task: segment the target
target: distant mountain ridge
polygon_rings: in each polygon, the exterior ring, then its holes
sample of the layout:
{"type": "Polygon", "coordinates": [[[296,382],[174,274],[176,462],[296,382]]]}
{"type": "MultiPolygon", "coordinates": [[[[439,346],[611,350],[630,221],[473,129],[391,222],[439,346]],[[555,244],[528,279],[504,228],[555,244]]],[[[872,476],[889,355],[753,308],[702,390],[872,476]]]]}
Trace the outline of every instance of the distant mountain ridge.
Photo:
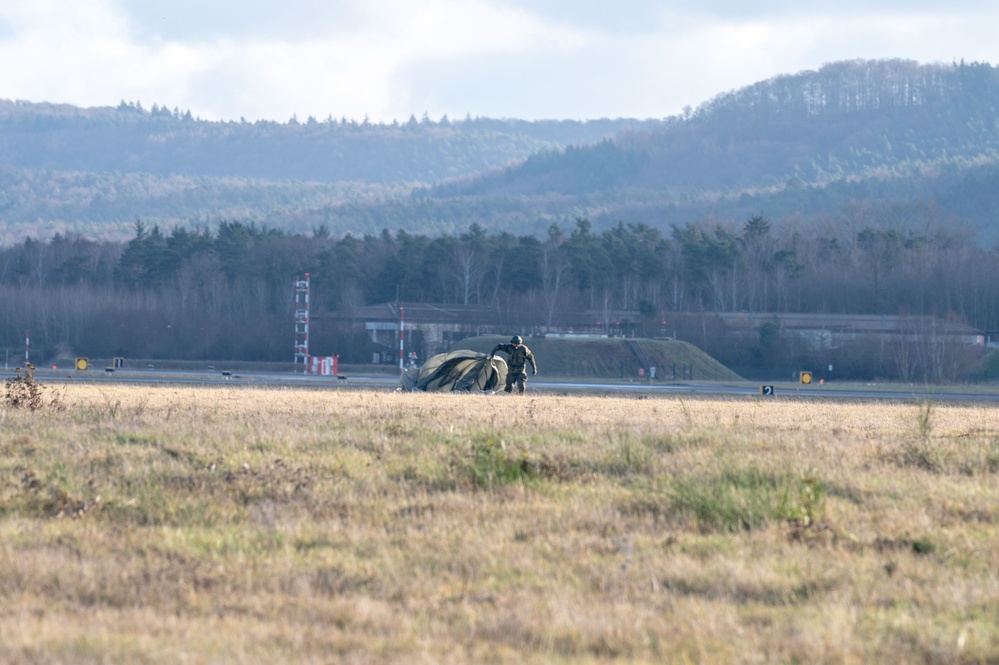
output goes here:
{"type": "Polygon", "coordinates": [[[0,100],[0,167],[93,172],[138,172],[164,176],[231,177],[278,181],[293,180],[324,182],[425,183],[472,174],[518,161],[539,150],[597,141],[629,128],[650,126],[658,122],[634,120],[548,121],[497,120],[471,117],[459,121],[410,118],[406,123],[379,124],[342,119],[277,122],[218,122],[195,119],[190,113],[155,106],[148,110],[136,103],[122,103],[117,107],[80,108],[67,105],[41,104],[0,100]]]}
{"type": "MultiPolygon", "coordinates": [[[[627,132],[599,144],[537,154],[499,174],[486,175],[467,184],[466,192],[540,193],[550,191],[578,193],[624,186],[705,190],[774,186],[794,177],[810,184],[850,176],[910,174],[915,166],[930,167],[946,163],[993,163],[999,156],[999,70],[985,64],[923,65],[905,60],[839,62],[795,75],[782,75],[712,99],[685,118],[671,118],[650,129],[627,132]],[[593,178],[596,164],[606,173],[593,178]]],[[[447,193],[462,193],[461,185],[451,185],[447,193]]]]}
{"type": "Polygon", "coordinates": [[[999,241],[996,185],[999,181],[999,70],[987,64],[920,65],[909,60],[835,62],[816,71],[780,76],[713,98],[685,117],[670,118],[654,128],[626,132],[593,145],[543,151],[505,169],[439,185],[431,193],[442,200],[457,197],[571,197],[592,202],[594,224],[603,228],[621,220],[668,226],[702,216],[745,218],[762,210],[777,217],[834,214],[851,201],[860,200],[892,205],[917,201],[973,225],[984,243],[999,241]]]}
{"type": "Polygon", "coordinates": [[[543,121],[426,118],[388,125],[339,119],[274,122],[205,122],[178,110],[127,104],[99,109],[0,101],[0,217],[11,234],[57,229],[119,235],[137,218],[168,225],[240,219],[299,233],[320,226],[335,234],[404,229],[412,233],[455,233],[477,223],[493,230],[544,234],[550,224],[588,217],[599,230],[623,221],[665,228],[703,219],[743,220],[756,213],[803,220],[838,214],[852,202],[930,210],[942,219],[972,226],[984,244],[999,241],[999,69],[984,63],[921,64],[903,59],[831,63],[817,70],[779,76],[715,97],[684,116],[645,120],[543,121]]]}

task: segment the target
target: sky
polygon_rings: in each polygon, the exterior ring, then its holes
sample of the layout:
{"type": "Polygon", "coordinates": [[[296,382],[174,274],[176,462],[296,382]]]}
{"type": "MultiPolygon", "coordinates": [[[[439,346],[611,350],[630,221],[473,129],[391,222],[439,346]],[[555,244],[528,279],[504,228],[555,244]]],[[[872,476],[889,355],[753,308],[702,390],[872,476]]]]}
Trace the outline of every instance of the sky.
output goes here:
{"type": "Polygon", "coordinates": [[[779,75],[817,69],[827,63],[844,60],[902,58],[924,63],[983,62],[999,65],[999,3],[989,0],[943,3],[938,0],[756,0],[612,0],[63,0],[0,0],[0,99],[112,107],[123,101],[177,108],[207,120],[273,120],[342,118],[387,122],[415,117],[554,119],[659,118],[679,114],[718,95],[779,75]]]}

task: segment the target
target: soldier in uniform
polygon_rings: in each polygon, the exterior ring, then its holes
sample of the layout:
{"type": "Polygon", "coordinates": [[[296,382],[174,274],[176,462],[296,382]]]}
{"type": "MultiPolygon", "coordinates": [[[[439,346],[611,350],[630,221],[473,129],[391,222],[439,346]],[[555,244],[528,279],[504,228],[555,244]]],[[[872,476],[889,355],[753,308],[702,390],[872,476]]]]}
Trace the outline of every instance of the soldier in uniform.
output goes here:
{"type": "Polygon", "coordinates": [[[523,394],[526,389],[527,376],[526,371],[526,364],[530,363],[533,371],[533,375],[537,375],[537,366],[533,355],[529,348],[522,344],[522,338],[518,335],[514,335],[509,344],[501,343],[496,345],[490,353],[490,360],[499,350],[508,355],[507,361],[508,369],[506,380],[505,392],[512,392],[512,388],[515,382],[518,388],[518,393],[523,394]]]}

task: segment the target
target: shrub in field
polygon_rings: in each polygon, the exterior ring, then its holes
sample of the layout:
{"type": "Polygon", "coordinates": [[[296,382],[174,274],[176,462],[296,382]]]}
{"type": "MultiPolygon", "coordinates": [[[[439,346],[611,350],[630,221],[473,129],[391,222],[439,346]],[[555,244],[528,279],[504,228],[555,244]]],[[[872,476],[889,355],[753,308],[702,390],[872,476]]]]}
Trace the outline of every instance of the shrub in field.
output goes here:
{"type": "Polygon", "coordinates": [[[932,433],[933,422],[932,424],[932,414],[933,408],[931,402],[927,401],[920,406],[917,418],[918,429],[920,438],[927,441],[932,433]]]}
{"type": "Polygon", "coordinates": [[[934,473],[942,473],[944,466],[941,451],[925,439],[911,441],[905,441],[899,456],[899,465],[903,467],[911,467],[934,473]]]}
{"type": "Polygon", "coordinates": [[[16,376],[7,380],[5,384],[5,403],[9,406],[16,408],[26,408],[33,411],[42,407],[42,388],[34,378],[34,366],[29,364],[24,368],[15,368],[16,376]]]}

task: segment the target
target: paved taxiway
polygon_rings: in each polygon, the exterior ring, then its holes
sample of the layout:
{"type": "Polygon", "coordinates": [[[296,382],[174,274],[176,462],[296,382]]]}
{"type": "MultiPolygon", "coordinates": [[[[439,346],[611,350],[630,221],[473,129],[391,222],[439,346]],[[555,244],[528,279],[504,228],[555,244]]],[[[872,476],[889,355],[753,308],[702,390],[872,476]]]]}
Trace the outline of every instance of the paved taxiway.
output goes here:
{"type": "MultiPolygon", "coordinates": [[[[36,379],[44,384],[81,383],[96,385],[120,383],[158,385],[207,385],[300,387],[335,390],[350,389],[373,389],[390,391],[399,388],[398,376],[354,374],[341,378],[284,373],[165,370],[119,370],[112,372],[90,369],[85,371],[36,369],[36,379]]],[[[801,385],[776,383],[772,384],[777,398],[807,398],[924,401],[970,401],[999,403],[999,389],[989,386],[978,388],[971,386],[937,387],[891,385],[887,386],[856,384],[801,385]]],[[[750,382],[730,383],[695,382],[670,383],[639,381],[576,381],[532,380],[528,391],[546,394],[608,394],[658,396],[682,395],[721,396],[761,396],[761,385],[750,382]]],[[[0,378],[5,380],[16,375],[12,370],[0,370],[0,378]]]]}

